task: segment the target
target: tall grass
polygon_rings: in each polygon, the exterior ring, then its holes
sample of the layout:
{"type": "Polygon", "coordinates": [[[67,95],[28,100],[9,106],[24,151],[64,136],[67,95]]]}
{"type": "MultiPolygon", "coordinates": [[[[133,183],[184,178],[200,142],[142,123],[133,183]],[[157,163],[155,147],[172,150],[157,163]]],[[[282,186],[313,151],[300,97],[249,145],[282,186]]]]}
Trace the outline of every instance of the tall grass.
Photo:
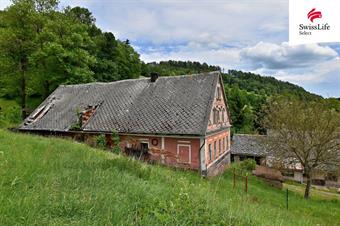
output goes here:
{"type": "Polygon", "coordinates": [[[231,176],[228,172],[221,176],[211,179],[203,179],[195,172],[172,169],[155,165],[149,165],[127,158],[102,151],[95,150],[85,145],[65,140],[27,135],[15,134],[0,130],[0,225],[14,225],[18,224],[31,225],[149,225],[317,225],[338,225],[340,217],[340,203],[336,201],[304,200],[300,195],[292,194],[290,198],[289,211],[285,209],[285,201],[284,191],[271,188],[256,178],[251,177],[249,184],[249,193],[245,194],[242,190],[242,185],[238,182],[237,189],[233,190],[231,176]]]}
{"type": "Polygon", "coordinates": [[[8,100],[1,98],[0,99],[0,128],[12,127],[20,123],[21,119],[21,113],[19,105],[17,104],[15,100],[8,100]]]}

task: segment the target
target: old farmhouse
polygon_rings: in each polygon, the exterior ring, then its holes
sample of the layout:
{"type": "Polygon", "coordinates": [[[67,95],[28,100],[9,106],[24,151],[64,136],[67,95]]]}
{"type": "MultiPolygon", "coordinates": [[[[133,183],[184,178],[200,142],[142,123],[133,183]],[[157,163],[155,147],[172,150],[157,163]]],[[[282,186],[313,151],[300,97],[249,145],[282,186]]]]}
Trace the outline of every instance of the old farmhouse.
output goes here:
{"type": "Polygon", "coordinates": [[[160,77],[156,74],[152,74],[150,78],[133,79],[107,83],[93,83],[77,85],[63,85],[58,87],[23,123],[18,129],[22,131],[51,135],[75,137],[90,142],[101,134],[105,134],[107,145],[114,145],[110,134],[114,131],[119,134],[120,142],[122,150],[146,152],[149,158],[167,165],[198,170],[204,175],[213,175],[224,169],[224,166],[230,163],[230,123],[227,102],[221,77],[220,72],[213,72],[200,74],[171,77],[160,77]]]}

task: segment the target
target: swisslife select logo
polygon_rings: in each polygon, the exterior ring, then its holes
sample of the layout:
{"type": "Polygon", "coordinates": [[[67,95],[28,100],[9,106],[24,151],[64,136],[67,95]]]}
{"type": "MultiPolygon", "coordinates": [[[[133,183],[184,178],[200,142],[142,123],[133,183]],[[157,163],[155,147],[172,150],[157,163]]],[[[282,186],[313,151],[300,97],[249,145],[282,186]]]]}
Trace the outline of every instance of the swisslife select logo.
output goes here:
{"type": "MultiPolygon", "coordinates": [[[[328,23],[324,23],[322,24],[318,23],[318,24],[299,24],[299,34],[302,35],[312,35],[314,30],[315,31],[330,30],[331,28],[329,24],[328,23]]],[[[307,15],[307,18],[313,23],[315,19],[321,19],[322,17],[322,12],[320,11],[316,11],[316,10],[314,7],[312,10],[311,9],[307,15]]]]}
{"type": "Polygon", "coordinates": [[[340,42],[340,0],[289,0],[289,43],[293,45],[300,44],[314,43],[327,42],[340,42]]]}
{"type": "Polygon", "coordinates": [[[314,19],[321,18],[322,18],[322,14],[321,11],[316,11],[316,10],[314,7],[307,15],[308,18],[313,24],[314,20],[314,19]]]}

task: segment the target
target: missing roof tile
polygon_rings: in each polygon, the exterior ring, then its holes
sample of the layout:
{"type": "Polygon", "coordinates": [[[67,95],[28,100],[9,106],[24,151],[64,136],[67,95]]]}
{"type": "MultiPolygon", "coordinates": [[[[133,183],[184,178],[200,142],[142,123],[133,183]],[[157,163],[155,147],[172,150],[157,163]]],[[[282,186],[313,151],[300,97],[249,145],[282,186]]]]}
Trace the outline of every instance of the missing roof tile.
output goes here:
{"type": "Polygon", "coordinates": [[[26,120],[25,125],[28,125],[35,122],[39,119],[41,118],[53,107],[54,103],[55,97],[52,97],[51,99],[47,101],[47,103],[41,106],[26,120]]]}

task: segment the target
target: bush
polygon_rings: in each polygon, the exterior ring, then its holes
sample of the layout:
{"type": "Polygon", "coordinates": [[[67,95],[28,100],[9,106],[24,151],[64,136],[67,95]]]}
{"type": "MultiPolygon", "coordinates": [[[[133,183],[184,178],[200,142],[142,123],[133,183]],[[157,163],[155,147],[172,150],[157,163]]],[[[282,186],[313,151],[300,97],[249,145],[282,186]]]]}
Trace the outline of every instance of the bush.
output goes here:
{"type": "Polygon", "coordinates": [[[9,127],[14,126],[20,123],[21,119],[21,114],[20,107],[16,105],[12,105],[14,106],[8,106],[4,107],[0,106],[0,127],[4,128],[5,127],[9,127]]]}
{"type": "Polygon", "coordinates": [[[239,174],[245,174],[249,171],[255,170],[256,166],[256,161],[252,159],[247,159],[240,162],[233,163],[231,166],[231,169],[235,169],[239,174]]]}
{"type": "Polygon", "coordinates": [[[120,139],[118,134],[114,129],[112,132],[112,139],[114,143],[113,151],[114,153],[119,154],[121,152],[120,143],[120,139]]]}
{"type": "Polygon", "coordinates": [[[243,170],[250,171],[255,170],[256,166],[256,161],[253,159],[247,159],[245,160],[240,162],[240,168],[243,170]]]}
{"type": "Polygon", "coordinates": [[[106,148],[106,141],[105,136],[106,135],[102,134],[98,136],[96,140],[96,143],[97,147],[102,148],[102,149],[106,148]]]}

